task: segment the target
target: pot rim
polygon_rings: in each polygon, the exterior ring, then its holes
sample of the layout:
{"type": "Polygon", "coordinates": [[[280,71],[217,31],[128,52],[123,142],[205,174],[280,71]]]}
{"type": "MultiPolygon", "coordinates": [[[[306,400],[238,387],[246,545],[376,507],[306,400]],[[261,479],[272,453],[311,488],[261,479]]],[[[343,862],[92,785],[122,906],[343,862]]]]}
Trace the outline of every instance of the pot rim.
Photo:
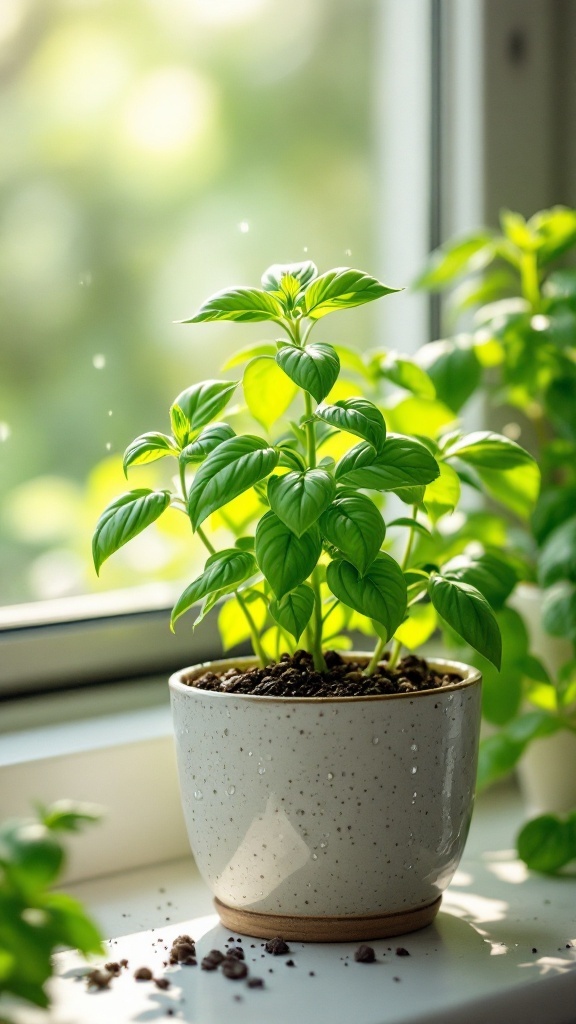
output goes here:
{"type": "MultiPolygon", "coordinates": [[[[209,660],[180,670],[172,674],[168,680],[170,689],[177,693],[197,697],[207,697],[218,699],[228,699],[233,698],[238,700],[285,704],[322,704],[414,699],[449,693],[482,683],[482,673],[477,669],[464,663],[447,659],[425,659],[431,668],[461,674],[462,681],[436,688],[403,693],[323,697],[309,697],[279,696],[205,690],[185,684],[181,680],[185,675],[194,677],[208,670],[223,671],[231,667],[252,667],[258,664],[258,659],[253,655],[209,660]]],[[[369,660],[371,656],[370,652],[355,651],[341,652],[343,659],[362,658],[369,660]]]]}

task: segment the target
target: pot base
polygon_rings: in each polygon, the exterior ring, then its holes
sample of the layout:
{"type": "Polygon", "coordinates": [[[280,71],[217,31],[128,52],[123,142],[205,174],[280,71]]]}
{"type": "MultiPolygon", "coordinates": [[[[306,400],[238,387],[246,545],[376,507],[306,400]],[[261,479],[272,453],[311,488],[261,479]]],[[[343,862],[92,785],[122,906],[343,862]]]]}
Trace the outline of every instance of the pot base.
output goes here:
{"type": "Polygon", "coordinates": [[[312,942],[330,942],[361,941],[401,935],[424,928],[432,922],[440,907],[442,896],[430,904],[408,911],[390,914],[313,917],[261,913],[230,907],[215,898],[214,902],[222,924],[232,932],[258,938],[271,938],[280,936],[286,940],[312,942]]]}

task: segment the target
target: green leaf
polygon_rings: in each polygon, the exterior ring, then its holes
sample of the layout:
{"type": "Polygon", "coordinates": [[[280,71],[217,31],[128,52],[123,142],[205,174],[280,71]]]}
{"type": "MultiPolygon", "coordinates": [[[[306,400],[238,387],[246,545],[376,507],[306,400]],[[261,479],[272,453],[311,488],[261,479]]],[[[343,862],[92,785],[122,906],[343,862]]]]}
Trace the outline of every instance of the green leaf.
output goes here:
{"type": "Polygon", "coordinates": [[[86,914],[81,904],[69,895],[61,893],[50,893],[44,901],[42,909],[48,916],[47,926],[53,934],[55,940],[55,944],[67,946],[77,949],[86,955],[103,955],[105,951],[102,942],[99,930],[95,924],[86,914]]]}
{"type": "Polygon", "coordinates": [[[254,557],[250,552],[242,551],[236,548],[230,548],[217,552],[209,557],[206,562],[204,571],[187,587],[178,599],[172,611],[170,624],[172,630],[177,619],[199,601],[211,594],[228,592],[233,589],[256,573],[258,569],[254,557]]]}
{"type": "Polygon", "coordinates": [[[527,520],[532,512],[540,490],[540,471],[536,462],[530,462],[505,471],[475,467],[485,490],[494,498],[521,518],[527,520]]]}
{"type": "Polygon", "coordinates": [[[428,538],[433,536],[430,530],[423,524],[413,518],[405,517],[401,517],[395,519],[387,524],[388,529],[395,527],[402,527],[415,530],[422,535],[428,538]]]}
{"type": "Polygon", "coordinates": [[[226,406],[239,382],[208,380],[194,385],[180,393],[175,400],[170,411],[173,433],[179,444],[183,447],[190,440],[189,433],[196,434],[199,430],[218,416],[226,406]]]}
{"type": "Polygon", "coordinates": [[[331,502],[335,494],[336,486],[333,476],[325,470],[318,468],[298,472],[290,472],[284,475],[271,477],[268,482],[268,498],[272,510],[297,537],[301,537],[318,519],[331,502]]]}
{"type": "Polygon", "coordinates": [[[274,512],[270,511],[260,521],[256,529],[255,550],[259,566],[278,600],[305,581],[315,567],[321,554],[321,540],[318,528],[314,526],[300,537],[295,535],[274,512]]]}
{"type": "Polygon", "coordinates": [[[576,508],[576,487],[566,485],[560,486],[548,486],[542,490],[531,518],[531,528],[538,544],[541,546],[554,529],[572,517],[576,508]]]}
{"type": "Polygon", "coordinates": [[[494,255],[491,233],[485,231],[480,231],[455,240],[446,244],[431,254],[427,267],[415,283],[416,287],[433,291],[441,291],[457,277],[466,271],[480,270],[490,262],[494,255]]]}
{"type": "MultiPolygon", "coordinates": [[[[389,380],[397,386],[409,391],[418,397],[433,400],[436,396],[436,388],[430,376],[416,361],[400,355],[395,352],[388,352],[379,365],[379,375],[389,380]]],[[[424,348],[430,347],[427,344],[424,348]]]]}
{"type": "Polygon", "coordinates": [[[412,395],[404,397],[398,392],[399,400],[386,403],[386,419],[389,432],[393,432],[413,436],[421,435],[430,438],[436,438],[455,422],[456,414],[443,403],[436,399],[430,399],[412,395]]]}
{"type": "Polygon", "coordinates": [[[542,603],[542,622],[545,629],[550,635],[568,638],[572,643],[576,643],[576,587],[573,582],[561,581],[545,592],[542,603]]]}
{"type": "Polygon", "coordinates": [[[178,450],[172,438],[164,434],[156,432],[150,432],[137,437],[126,449],[123,459],[123,467],[126,477],[128,469],[131,465],[137,465],[150,463],[167,455],[178,456],[178,450]]]}
{"type": "Polygon", "coordinates": [[[392,637],[403,620],[407,602],[407,590],[404,576],[397,562],[390,556],[384,553],[379,553],[363,577],[353,565],[344,559],[335,559],[327,566],[327,583],[334,596],[349,607],[385,627],[388,640],[392,637]]]}
{"type": "Polygon", "coordinates": [[[244,372],[243,381],[244,394],[248,408],[256,420],[267,430],[278,420],[282,417],[296,396],[298,388],[290,381],[277,364],[275,356],[259,356],[248,363],[244,372]]]}
{"type": "Polygon", "coordinates": [[[276,298],[267,291],[251,288],[238,288],[219,292],[211,297],[204,303],[193,317],[178,322],[186,324],[222,320],[242,322],[274,321],[278,322],[282,320],[283,312],[282,307],[276,298]]]}
{"type": "Polygon", "coordinates": [[[517,583],[517,574],[509,563],[491,552],[487,552],[474,558],[463,555],[457,556],[442,566],[442,576],[446,579],[467,583],[476,588],[486,599],[495,611],[502,607],[517,583]]]}
{"type": "Polygon", "coordinates": [[[538,562],[538,579],[541,586],[548,587],[560,580],[568,580],[576,584],[576,516],[574,516],[552,531],[541,550],[538,562]]]}
{"type": "Polygon", "coordinates": [[[170,492],[165,490],[157,491],[145,488],[130,491],[121,495],[107,506],[98,521],[92,542],[92,552],[96,573],[99,574],[100,567],[107,558],[152,523],[157,520],[169,505],[171,498],[170,492]]]}
{"type": "Polygon", "coordinates": [[[267,269],[262,276],[261,282],[264,289],[269,292],[275,293],[282,292],[286,286],[282,284],[286,278],[292,278],[297,282],[298,290],[305,288],[313,278],[317,276],[318,272],[317,268],[312,261],[305,261],[301,262],[284,264],[274,264],[267,269]]]}
{"type": "Polygon", "coordinates": [[[485,469],[506,470],[525,465],[534,461],[531,455],[517,443],[506,437],[489,431],[477,431],[472,433],[465,435],[450,443],[442,455],[446,459],[456,457],[479,468],[485,469]]]}
{"type": "Polygon", "coordinates": [[[276,342],[263,342],[244,347],[234,352],[222,366],[222,370],[230,370],[256,357],[265,355],[274,357],[277,350],[276,342]]]}
{"type": "Polygon", "coordinates": [[[341,551],[347,560],[353,564],[362,577],[376,557],[384,540],[386,529],[381,513],[371,500],[363,494],[347,495],[338,496],[320,518],[320,528],[323,535],[328,541],[341,551]]]}
{"type": "Polygon", "coordinates": [[[276,353],[276,361],[287,376],[299,387],[311,394],[317,402],[322,402],[331,390],[338,377],[340,366],[339,359],[335,350],[331,345],[322,343],[309,344],[305,349],[289,345],[283,347],[276,353]]]}
{"type": "Polygon", "coordinates": [[[564,819],[551,814],[542,815],[529,821],[521,830],[517,838],[518,856],[525,862],[530,869],[547,874],[555,873],[576,858],[576,814],[573,813],[564,819]]]}
{"type": "Polygon", "coordinates": [[[274,620],[285,630],[293,636],[298,642],[311,617],[314,606],[314,592],[308,584],[301,584],[278,600],[274,598],[270,603],[270,612],[274,620]]]}
{"type": "Polygon", "coordinates": [[[476,354],[472,339],[465,336],[452,339],[436,341],[422,346],[416,356],[419,364],[427,373],[435,389],[436,397],[454,412],[458,412],[477,389],[481,382],[482,368],[476,354]]]}
{"type": "Polygon", "coordinates": [[[234,431],[227,423],[213,423],[206,427],[194,441],[184,447],[181,452],[179,458],[181,464],[185,466],[202,462],[210,453],[224,441],[236,436],[234,431]]]}
{"type": "Polygon", "coordinates": [[[251,435],[241,435],[222,442],[206,459],[200,467],[190,488],[188,500],[188,511],[193,526],[196,530],[208,516],[267,476],[278,464],[279,452],[262,439],[251,435]]]}
{"type": "Polygon", "coordinates": [[[538,258],[539,265],[544,265],[557,258],[576,244],[576,210],[561,206],[557,206],[547,210],[539,211],[528,222],[529,226],[536,231],[539,239],[538,258]]]}
{"type": "Polygon", "coordinates": [[[439,462],[440,475],[433,482],[427,485],[423,499],[423,503],[431,520],[435,525],[444,515],[453,513],[459,502],[460,498],[460,481],[456,472],[444,462],[439,462]]]}
{"type": "Polygon", "coordinates": [[[471,662],[482,671],[483,678],[482,693],[482,709],[484,718],[489,722],[501,726],[511,722],[518,714],[523,696],[524,662],[528,652],[529,642],[527,631],[523,621],[516,611],[508,607],[503,607],[496,615],[502,638],[502,663],[499,671],[483,657],[479,655],[472,655],[471,662]]]}
{"type": "Polygon", "coordinates": [[[376,451],[380,451],[386,439],[386,425],[381,412],[373,403],[362,397],[340,400],[332,404],[320,404],[316,410],[316,414],[326,422],[340,430],[354,434],[368,441],[376,451]]]}
{"type": "Polygon", "coordinates": [[[439,575],[433,575],[428,585],[428,593],[434,606],[440,615],[456,633],[499,669],[501,661],[502,649],[500,630],[493,612],[488,602],[476,588],[466,583],[444,578],[439,575]]]}
{"type": "Polygon", "coordinates": [[[344,308],[351,308],[374,300],[398,290],[386,287],[375,279],[359,271],[346,268],[337,268],[318,277],[307,287],[304,298],[304,315],[316,320],[331,312],[344,308]]]}
{"type": "Polygon", "coordinates": [[[509,774],[513,769],[524,752],[525,744],[510,738],[502,732],[481,741],[479,752],[477,779],[477,787],[481,790],[509,774]]]}
{"type": "Polygon", "coordinates": [[[56,879],[64,862],[64,852],[62,846],[47,827],[32,819],[7,819],[0,828],[0,864],[12,883],[30,895],[53,883],[56,879]]]}
{"type": "Polygon", "coordinates": [[[94,804],[63,799],[53,803],[47,807],[42,809],[41,817],[44,825],[53,831],[80,832],[86,823],[92,823],[97,821],[102,817],[103,809],[94,804]]]}
{"type": "Polygon", "coordinates": [[[385,491],[428,484],[440,474],[439,466],[427,448],[418,442],[403,436],[388,437],[379,454],[375,454],[372,446],[367,443],[361,443],[343,456],[336,468],[336,478],[340,483],[351,486],[385,491]]]}

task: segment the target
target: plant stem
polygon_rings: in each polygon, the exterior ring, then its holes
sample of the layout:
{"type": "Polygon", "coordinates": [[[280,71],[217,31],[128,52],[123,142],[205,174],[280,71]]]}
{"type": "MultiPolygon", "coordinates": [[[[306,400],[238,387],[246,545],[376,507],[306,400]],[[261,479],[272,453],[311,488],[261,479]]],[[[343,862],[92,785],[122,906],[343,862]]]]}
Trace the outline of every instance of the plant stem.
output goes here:
{"type": "Polygon", "coordinates": [[[313,416],[312,401],[310,395],[306,392],[304,392],[306,419],[307,421],[305,425],[306,429],[307,445],[307,455],[309,467],[316,468],[316,454],[315,431],[313,416]]]}
{"type": "Polygon", "coordinates": [[[312,573],[312,584],[315,599],[314,606],[313,656],[314,660],[314,666],[317,671],[326,671],[327,668],[322,648],[323,621],[322,617],[321,590],[318,570],[317,566],[312,573]]]}

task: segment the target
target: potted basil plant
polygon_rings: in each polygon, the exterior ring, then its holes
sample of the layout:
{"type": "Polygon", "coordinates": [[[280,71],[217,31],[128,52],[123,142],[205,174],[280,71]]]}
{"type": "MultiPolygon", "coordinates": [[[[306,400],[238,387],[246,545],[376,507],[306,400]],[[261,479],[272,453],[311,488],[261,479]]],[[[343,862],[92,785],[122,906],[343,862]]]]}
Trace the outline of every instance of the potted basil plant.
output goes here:
{"type": "Polygon", "coordinates": [[[475,586],[439,565],[413,561],[414,537],[435,528],[425,513],[427,491],[450,461],[467,449],[490,459],[503,452],[509,465],[527,466],[531,457],[513,441],[494,434],[450,435],[437,441],[388,432],[381,410],[364,396],[338,397],[340,361],[336,347],[310,337],[328,314],[373,301],[394,291],[363,272],[340,268],[322,274],[309,262],[270,266],[259,288],[234,288],[210,297],[186,323],[267,321],[283,339],[238,352],[230,364],[246,364],[241,380],[209,380],[193,384],[177,396],[170,410],[171,434],[146,433],[127,446],[124,470],[168,456],[179,464],[176,489],[127,491],[109,505],[96,526],[92,550],[97,572],[106,558],[172,507],[190,520],[191,541],[206,548],[205,567],[176,600],[170,625],[191,612],[195,626],[218,604],[221,619],[252,640],[253,654],[184,669],[170,679],[183,807],[194,854],[226,926],[249,934],[319,940],[377,937],[417,929],[432,921],[463,850],[472,809],[480,710],[480,672],[464,665],[433,660],[427,665],[413,654],[401,660],[403,629],[420,606],[430,602],[442,620],[498,667],[502,644],[494,613],[481,588],[499,587],[488,571],[475,586]],[[376,637],[372,651],[341,654],[348,632],[360,624],[376,637]],[[225,423],[220,416],[241,385],[255,429],[238,432],[247,410],[234,408],[225,423]],[[396,495],[412,509],[407,515],[383,517],[380,499],[387,493],[396,495]],[[222,523],[229,529],[221,547],[222,523]]]}
{"type": "Polygon", "coordinates": [[[576,857],[576,792],[574,768],[576,757],[576,269],[564,263],[576,252],[576,210],[558,206],[527,219],[507,209],[501,213],[500,231],[485,229],[449,242],[433,254],[419,284],[433,291],[451,290],[446,303],[446,323],[449,333],[467,321],[468,332],[433,344],[420,355],[443,400],[456,411],[480,391],[486,398],[490,412],[510,421],[507,430],[524,439],[540,465],[543,481],[534,511],[513,492],[493,494],[508,506],[524,565],[523,582],[515,598],[516,620],[509,623],[514,634],[507,671],[485,711],[501,731],[486,742],[481,761],[486,780],[494,780],[517,764],[529,808],[545,812],[527,824],[518,837],[519,853],[532,868],[555,872],[576,857]],[[528,633],[533,646],[528,652],[528,633]]]}

